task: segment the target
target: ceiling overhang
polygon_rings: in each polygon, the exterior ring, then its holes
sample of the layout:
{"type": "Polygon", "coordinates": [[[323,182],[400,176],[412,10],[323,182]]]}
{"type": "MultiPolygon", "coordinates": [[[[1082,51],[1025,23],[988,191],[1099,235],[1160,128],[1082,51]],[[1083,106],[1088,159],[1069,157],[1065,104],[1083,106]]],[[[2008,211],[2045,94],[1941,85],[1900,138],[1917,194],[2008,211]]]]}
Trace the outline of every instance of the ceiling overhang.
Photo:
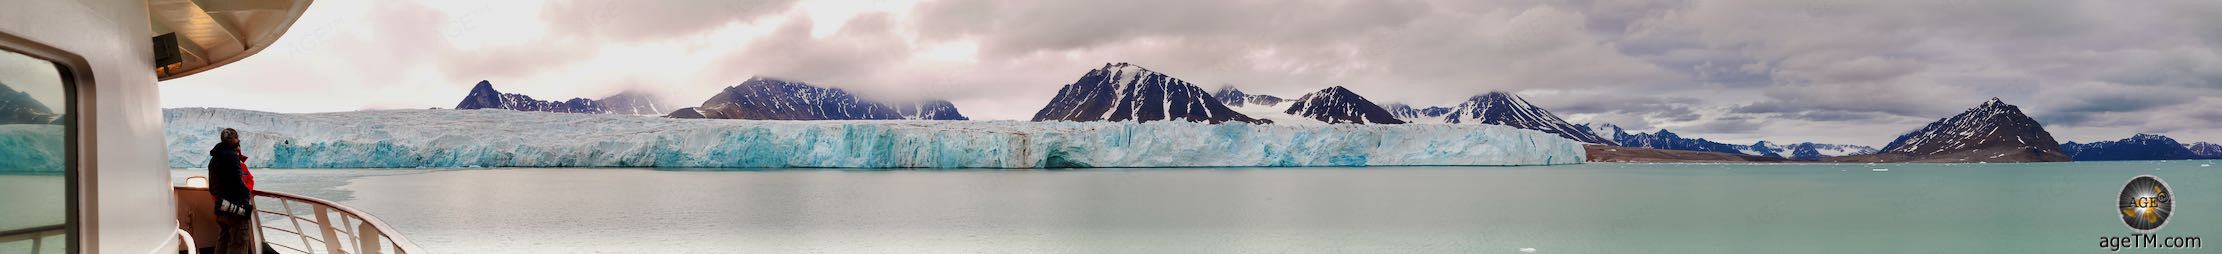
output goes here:
{"type": "Polygon", "coordinates": [[[159,80],[168,80],[198,73],[237,61],[265,49],[281,37],[305,11],[313,0],[146,0],[152,32],[149,37],[172,33],[176,34],[179,55],[183,58],[178,62],[155,68],[159,80]]]}

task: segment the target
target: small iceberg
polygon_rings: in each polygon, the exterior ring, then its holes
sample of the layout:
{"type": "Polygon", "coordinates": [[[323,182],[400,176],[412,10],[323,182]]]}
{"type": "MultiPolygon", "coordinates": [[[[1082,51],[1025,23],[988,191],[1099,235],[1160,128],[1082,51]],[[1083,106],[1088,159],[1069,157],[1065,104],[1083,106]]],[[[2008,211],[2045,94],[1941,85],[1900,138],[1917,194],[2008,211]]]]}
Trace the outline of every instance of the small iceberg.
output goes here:
{"type": "Polygon", "coordinates": [[[1536,248],[1521,248],[1517,251],[1524,253],[1534,253],[1536,252],[1536,248]]]}
{"type": "Polygon", "coordinates": [[[2200,164],[2200,167],[2211,167],[2211,164],[2200,164]]]}
{"type": "Polygon", "coordinates": [[[1890,170],[1886,168],[1874,168],[1870,170],[1873,172],[1889,172],[1890,170]]]}

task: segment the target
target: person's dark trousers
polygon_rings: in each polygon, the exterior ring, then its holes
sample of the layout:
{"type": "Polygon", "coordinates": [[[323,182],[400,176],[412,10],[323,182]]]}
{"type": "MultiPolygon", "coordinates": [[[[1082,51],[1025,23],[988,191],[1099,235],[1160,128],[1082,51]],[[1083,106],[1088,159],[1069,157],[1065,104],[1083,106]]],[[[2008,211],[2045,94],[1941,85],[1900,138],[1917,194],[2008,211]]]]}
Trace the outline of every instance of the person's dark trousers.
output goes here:
{"type": "MultiPolygon", "coordinates": [[[[253,235],[255,228],[253,221],[253,217],[246,214],[237,214],[220,208],[215,213],[219,227],[218,240],[214,250],[217,254],[245,254],[258,253],[253,235]]],[[[254,211],[250,206],[244,211],[254,211]]],[[[219,201],[219,207],[224,202],[219,201]]]]}

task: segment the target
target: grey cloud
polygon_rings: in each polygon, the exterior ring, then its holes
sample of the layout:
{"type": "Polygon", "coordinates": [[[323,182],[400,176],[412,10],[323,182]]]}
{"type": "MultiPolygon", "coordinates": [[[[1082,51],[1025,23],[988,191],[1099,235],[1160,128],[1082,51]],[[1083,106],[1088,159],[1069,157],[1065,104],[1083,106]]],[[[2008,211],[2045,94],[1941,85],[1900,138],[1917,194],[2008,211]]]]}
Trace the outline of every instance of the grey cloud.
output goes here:
{"type": "MultiPolygon", "coordinates": [[[[1348,86],[1374,100],[1445,105],[1488,90],[1562,95],[1529,97],[1564,116],[1633,127],[1663,126],[1718,136],[1822,135],[1811,140],[1886,140],[1897,131],[1799,131],[1883,124],[1915,125],[1959,112],[1991,97],[2003,97],[2048,124],[2073,132],[2213,128],[2222,95],[2222,2],[2197,0],[2113,1],[2094,0],[1850,1],[1806,0],[1403,0],[1357,1],[1311,0],[1135,1],[943,0],[920,3],[905,13],[865,14],[825,37],[812,37],[810,18],[795,15],[796,0],[628,2],[586,0],[552,3],[541,13],[556,36],[544,45],[468,51],[452,51],[438,25],[458,21],[434,11],[380,1],[378,24],[334,55],[382,75],[430,63],[451,76],[531,76],[581,58],[561,55],[641,42],[682,41],[727,24],[779,24],[764,37],[730,43],[741,46],[716,65],[731,70],[714,73],[630,73],[622,75],[697,75],[735,82],[750,74],[775,76],[880,93],[943,97],[958,101],[968,114],[1022,118],[1063,84],[1106,62],[1132,62],[1200,84],[1230,84],[1262,94],[1295,95],[1332,85],[1348,86]],[[961,61],[930,60],[923,50],[950,44],[979,47],[961,61]]],[[[391,79],[363,73],[365,81],[391,79]]]]}
{"type": "Polygon", "coordinates": [[[1715,119],[1686,127],[1680,128],[1682,133],[1699,134],[1738,133],[1747,133],[1761,129],[1762,120],[1743,118],[1723,118],[1721,119],[1715,119]]]}
{"type": "Polygon", "coordinates": [[[678,0],[654,1],[589,0],[553,1],[545,8],[542,14],[554,31],[621,41],[636,41],[658,39],[694,34],[737,21],[747,21],[763,15],[774,14],[789,10],[796,0],[678,0]]]}

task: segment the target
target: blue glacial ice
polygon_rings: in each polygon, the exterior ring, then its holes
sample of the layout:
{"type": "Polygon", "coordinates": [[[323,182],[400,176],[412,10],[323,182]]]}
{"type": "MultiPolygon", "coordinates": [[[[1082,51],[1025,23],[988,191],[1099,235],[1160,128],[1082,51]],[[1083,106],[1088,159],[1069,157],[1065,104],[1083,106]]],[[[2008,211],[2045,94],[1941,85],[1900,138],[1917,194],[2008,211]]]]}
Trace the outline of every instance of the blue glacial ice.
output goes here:
{"type": "Polygon", "coordinates": [[[63,126],[43,124],[0,124],[0,173],[13,172],[62,172],[66,139],[63,126]]]}
{"type": "Polygon", "coordinates": [[[275,168],[540,167],[809,168],[1012,168],[1460,165],[1539,165],[1580,163],[1585,159],[1581,144],[1546,133],[1493,125],[1449,125],[1445,124],[1292,126],[1169,122],[873,121],[778,121],[660,118],[622,115],[566,114],[496,110],[397,110],[299,114],[286,114],[230,109],[190,108],[164,110],[171,167],[203,168],[220,127],[240,129],[251,167],[275,168]]]}

